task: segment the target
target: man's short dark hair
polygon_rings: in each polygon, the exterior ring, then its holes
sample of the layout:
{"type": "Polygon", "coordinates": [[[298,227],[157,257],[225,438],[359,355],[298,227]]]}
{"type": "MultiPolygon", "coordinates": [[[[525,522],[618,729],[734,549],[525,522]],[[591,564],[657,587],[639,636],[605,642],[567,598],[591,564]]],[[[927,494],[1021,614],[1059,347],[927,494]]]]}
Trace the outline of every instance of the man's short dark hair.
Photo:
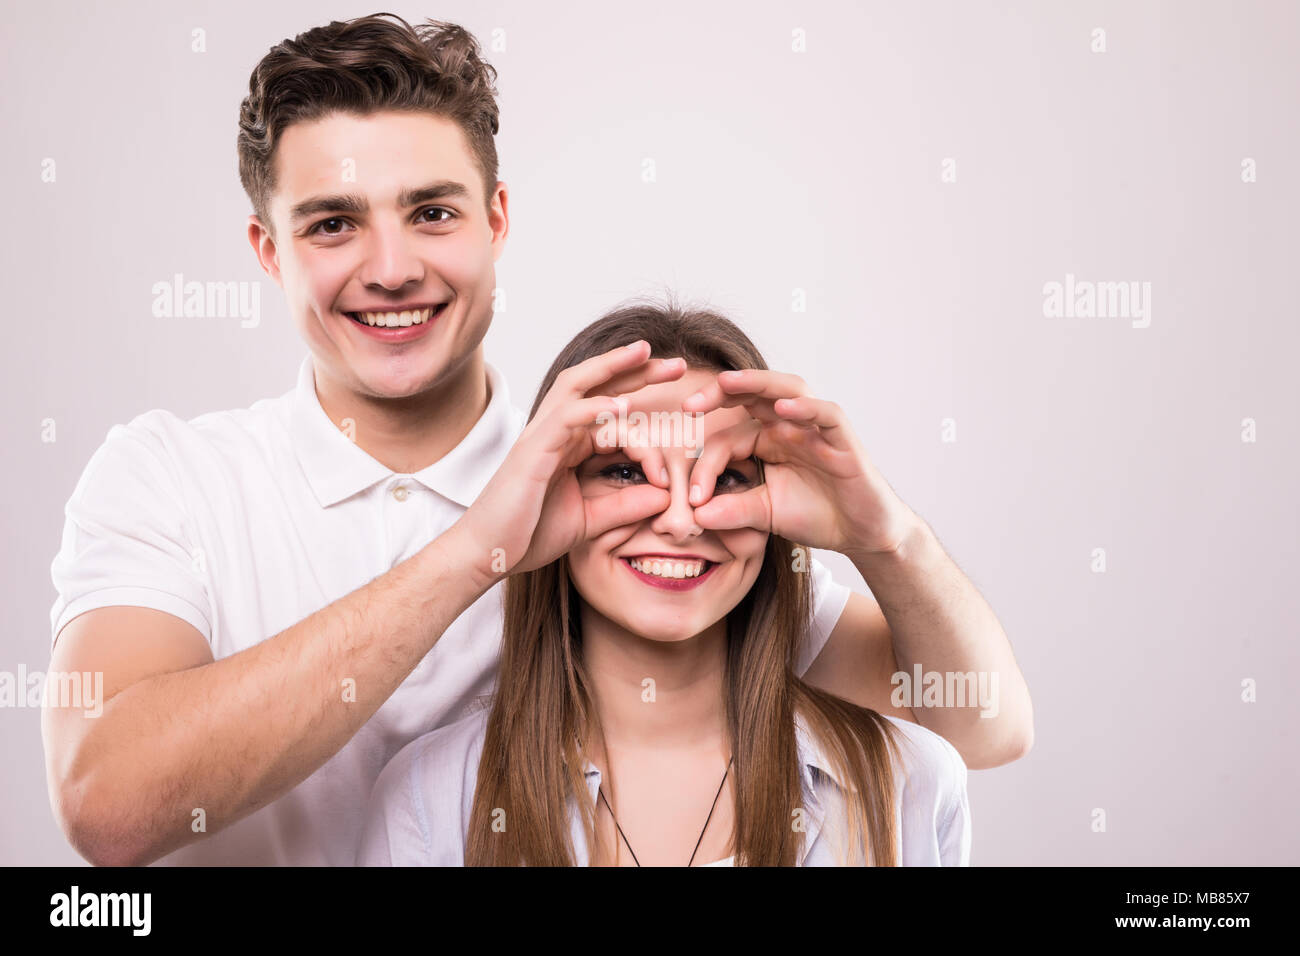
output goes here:
{"type": "Polygon", "coordinates": [[[483,179],[485,200],[489,205],[497,182],[498,164],[494,138],[499,126],[495,68],[482,59],[475,36],[456,24],[430,20],[414,27],[395,14],[379,13],[344,22],[335,21],[276,44],[250,74],[249,95],[241,102],[238,147],[240,179],[260,221],[270,231],[269,204],[275,187],[274,156],[281,133],[293,123],[318,119],[336,111],[364,115],[386,110],[425,112],[451,119],[461,128],[483,179]]]}

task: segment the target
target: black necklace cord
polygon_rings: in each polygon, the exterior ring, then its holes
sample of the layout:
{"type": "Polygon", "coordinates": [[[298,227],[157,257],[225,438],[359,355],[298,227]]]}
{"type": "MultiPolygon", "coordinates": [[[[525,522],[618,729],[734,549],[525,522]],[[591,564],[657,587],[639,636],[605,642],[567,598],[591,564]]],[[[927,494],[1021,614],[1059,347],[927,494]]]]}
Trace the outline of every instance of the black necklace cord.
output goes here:
{"type": "MultiPolygon", "coordinates": [[[[691,866],[716,807],[719,798],[726,781],[734,757],[729,759],[727,767],[702,830],[687,866],[691,866]]],[[[634,851],[622,830],[610,805],[604,796],[602,788],[598,787],[598,795],[609,811],[618,832],[637,866],[641,866],[634,851]]]]}

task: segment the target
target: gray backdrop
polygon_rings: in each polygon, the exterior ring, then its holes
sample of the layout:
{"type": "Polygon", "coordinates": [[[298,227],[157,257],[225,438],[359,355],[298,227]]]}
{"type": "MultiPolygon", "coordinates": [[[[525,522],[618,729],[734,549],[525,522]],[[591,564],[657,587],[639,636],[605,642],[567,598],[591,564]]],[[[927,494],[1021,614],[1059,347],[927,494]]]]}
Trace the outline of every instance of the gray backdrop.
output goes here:
{"type": "MultiPolygon", "coordinates": [[[[511,236],[497,275],[506,298],[486,345],[525,408],[549,360],[575,331],[626,295],[669,288],[726,310],[752,334],[775,368],[795,372],[848,410],[873,459],[985,594],[1005,625],[1034,697],[1037,741],[1027,759],[970,776],[974,864],[1296,864],[1296,743],[1297,502],[1296,259],[1300,14],[1295,3],[652,3],[611,11],[605,3],[448,3],[388,7],[410,19],[454,19],[478,35],[502,75],[501,177],[511,186],[511,236]],[[1146,294],[1093,315],[1055,314],[1049,283],[1132,283],[1146,294]]],[[[4,359],[4,609],[0,671],[48,668],[51,560],[59,544],[63,504],[109,427],[158,406],[188,417],[287,392],[305,348],[248,245],[234,146],[238,105],[255,61],[280,38],[374,9],[330,2],[6,3],[3,16],[5,226],[0,236],[9,321],[4,359]],[[261,282],[260,321],[154,318],[152,286],[179,273],[188,281],[261,282]]],[[[76,863],[48,808],[37,709],[0,708],[0,863],[76,863]]],[[[844,582],[866,588],[845,558],[821,555],[844,582]]]]}

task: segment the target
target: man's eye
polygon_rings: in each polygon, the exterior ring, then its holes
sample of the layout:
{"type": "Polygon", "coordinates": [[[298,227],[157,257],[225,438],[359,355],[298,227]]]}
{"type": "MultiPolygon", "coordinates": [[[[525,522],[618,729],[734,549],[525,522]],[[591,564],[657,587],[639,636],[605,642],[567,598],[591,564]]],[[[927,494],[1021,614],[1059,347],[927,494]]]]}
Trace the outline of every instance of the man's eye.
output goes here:
{"type": "Polygon", "coordinates": [[[341,234],[341,232],[329,227],[335,225],[342,226],[347,221],[339,217],[332,217],[321,221],[314,225],[308,232],[309,235],[318,234],[334,236],[341,234]]]}
{"type": "Polygon", "coordinates": [[[431,224],[440,224],[448,222],[455,218],[455,214],[450,210],[443,207],[428,207],[420,212],[419,215],[421,222],[431,224]],[[423,218],[430,213],[440,213],[445,214],[446,218],[434,219],[423,218]]]}
{"type": "Polygon", "coordinates": [[[599,472],[599,476],[622,482],[630,482],[635,477],[640,477],[645,480],[640,466],[631,463],[621,462],[607,466],[599,472]]]}

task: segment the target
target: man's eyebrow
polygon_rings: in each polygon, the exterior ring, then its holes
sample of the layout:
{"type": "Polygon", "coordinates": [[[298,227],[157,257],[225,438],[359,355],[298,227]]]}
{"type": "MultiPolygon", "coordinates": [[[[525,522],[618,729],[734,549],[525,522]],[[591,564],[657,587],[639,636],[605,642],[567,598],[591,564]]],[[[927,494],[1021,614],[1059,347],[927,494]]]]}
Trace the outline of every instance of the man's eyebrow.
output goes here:
{"type": "MultiPolygon", "coordinates": [[[[369,204],[363,196],[352,194],[340,194],[312,197],[293,206],[290,212],[290,223],[295,223],[322,213],[347,213],[362,215],[369,211],[369,204]]],[[[398,197],[398,205],[405,208],[441,199],[454,198],[467,198],[471,195],[468,187],[461,183],[449,180],[439,180],[417,188],[403,190],[398,197]]]]}
{"type": "Polygon", "coordinates": [[[350,194],[312,197],[297,204],[290,209],[290,222],[295,223],[324,212],[362,214],[368,211],[369,207],[368,203],[363,197],[350,194]]]}
{"type": "Polygon", "coordinates": [[[408,207],[422,204],[427,202],[450,198],[461,198],[466,199],[470,197],[470,191],[463,183],[447,180],[440,180],[415,189],[405,190],[400,193],[398,199],[399,206],[408,207]]]}

